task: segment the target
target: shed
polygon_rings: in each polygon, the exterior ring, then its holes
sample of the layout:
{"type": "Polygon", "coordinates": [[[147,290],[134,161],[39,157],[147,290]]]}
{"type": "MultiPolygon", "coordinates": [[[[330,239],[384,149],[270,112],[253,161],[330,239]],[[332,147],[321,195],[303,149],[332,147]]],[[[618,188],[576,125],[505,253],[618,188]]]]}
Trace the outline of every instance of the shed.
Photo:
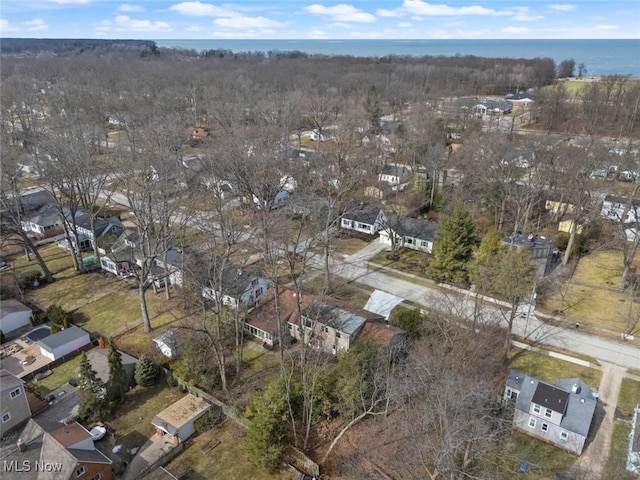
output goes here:
{"type": "Polygon", "coordinates": [[[164,355],[169,358],[177,357],[183,350],[183,342],[176,329],[171,329],[153,339],[153,341],[161,352],[164,355]]]}
{"type": "Polygon", "coordinates": [[[7,300],[0,300],[0,330],[6,334],[25,326],[29,325],[29,321],[32,314],[32,310],[18,301],[13,299],[9,299],[7,300]]]}
{"type": "Polygon", "coordinates": [[[73,325],[55,334],[46,337],[38,341],[37,344],[40,348],[42,355],[52,360],[56,360],[70,353],[74,352],[91,343],[90,337],[88,333],[77,326],[73,325]]]}
{"type": "Polygon", "coordinates": [[[201,417],[210,409],[210,405],[203,400],[191,394],[187,395],[156,415],[152,421],[157,435],[164,437],[168,441],[176,445],[185,440],[195,433],[195,421],[201,417]]]}

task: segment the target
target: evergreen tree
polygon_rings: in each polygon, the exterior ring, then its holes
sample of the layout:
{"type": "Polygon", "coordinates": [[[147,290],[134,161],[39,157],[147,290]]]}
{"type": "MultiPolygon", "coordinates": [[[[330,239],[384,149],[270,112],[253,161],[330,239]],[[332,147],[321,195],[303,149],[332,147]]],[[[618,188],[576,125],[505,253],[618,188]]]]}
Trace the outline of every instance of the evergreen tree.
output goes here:
{"type": "Polygon", "coordinates": [[[140,357],[140,358],[137,364],[136,364],[134,376],[137,384],[143,387],[149,387],[155,385],[158,375],[158,368],[150,358],[144,355],[140,357]]]}
{"type": "Polygon", "coordinates": [[[110,406],[107,397],[107,391],[103,382],[98,378],[97,373],[92,369],[85,351],[83,352],[78,373],[78,386],[80,398],[78,413],[79,418],[83,420],[91,420],[96,419],[109,412],[110,406]]]}
{"type": "Polygon", "coordinates": [[[59,305],[55,304],[48,307],[45,312],[44,315],[46,319],[49,323],[51,328],[51,334],[54,334],[69,327],[69,318],[68,313],[59,305]]]}
{"type": "Polygon", "coordinates": [[[462,204],[456,204],[451,213],[439,226],[434,241],[433,254],[427,270],[428,276],[438,282],[444,282],[458,285],[468,282],[467,265],[472,256],[475,236],[475,227],[470,217],[462,204]]]}
{"type": "Polygon", "coordinates": [[[495,278],[502,257],[506,252],[505,246],[502,242],[503,235],[497,230],[491,230],[485,234],[479,247],[473,254],[473,258],[468,265],[468,269],[470,281],[476,285],[476,291],[480,294],[484,294],[492,290],[492,284],[495,278]]]}
{"type": "Polygon", "coordinates": [[[270,382],[261,396],[255,396],[246,411],[246,417],[251,423],[247,430],[246,445],[249,454],[253,461],[259,466],[273,471],[278,465],[285,443],[285,433],[288,416],[286,392],[282,380],[278,378],[270,382]]]}
{"type": "Polygon", "coordinates": [[[380,133],[380,127],[381,109],[380,104],[379,97],[376,86],[372,83],[368,88],[365,107],[369,115],[370,127],[372,133],[380,133]]]}
{"type": "Polygon", "coordinates": [[[118,351],[112,338],[108,339],[108,353],[107,357],[108,361],[109,373],[108,396],[111,401],[120,401],[124,400],[125,394],[128,388],[128,379],[122,363],[122,357],[119,351],[118,351]]]}

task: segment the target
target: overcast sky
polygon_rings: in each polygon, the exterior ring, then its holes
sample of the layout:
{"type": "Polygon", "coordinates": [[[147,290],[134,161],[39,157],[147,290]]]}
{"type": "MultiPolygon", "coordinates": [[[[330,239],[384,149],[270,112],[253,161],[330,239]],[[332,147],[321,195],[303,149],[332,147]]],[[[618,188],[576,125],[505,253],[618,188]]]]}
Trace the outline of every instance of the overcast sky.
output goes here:
{"type": "Polygon", "coordinates": [[[542,0],[436,1],[429,3],[423,0],[354,0],[350,1],[260,0],[238,0],[233,2],[142,0],[125,3],[113,0],[0,0],[0,35],[12,37],[73,38],[190,39],[226,38],[233,39],[271,38],[276,39],[438,39],[503,38],[640,38],[640,0],[578,0],[567,3],[546,2],[542,0]]]}

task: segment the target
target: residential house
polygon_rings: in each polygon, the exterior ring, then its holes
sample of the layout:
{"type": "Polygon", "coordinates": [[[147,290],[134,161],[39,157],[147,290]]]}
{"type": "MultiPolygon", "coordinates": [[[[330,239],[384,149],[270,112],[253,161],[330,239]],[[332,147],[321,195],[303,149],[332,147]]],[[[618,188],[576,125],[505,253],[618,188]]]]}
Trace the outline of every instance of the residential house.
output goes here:
{"type": "Polygon", "coordinates": [[[556,216],[560,217],[565,214],[574,214],[575,206],[562,195],[556,195],[552,194],[548,196],[545,202],[545,210],[556,216]]]}
{"type": "Polygon", "coordinates": [[[25,382],[16,376],[4,369],[0,369],[0,438],[4,438],[6,434],[21,426],[30,418],[32,414],[25,388],[25,382]]]}
{"type": "Polygon", "coordinates": [[[283,338],[288,329],[287,324],[298,324],[299,318],[298,311],[309,307],[314,300],[315,296],[299,294],[294,290],[283,286],[278,286],[277,305],[276,304],[275,286],[271,285],[255,307],[249,313],[244,326],[246,332],[261,340],[264,346],[270,348],[274,346],[283,338]],[[278,317],[280,321],[280,327],[278,327],[278,317]]]}
{"type": "Polygon", "coordinates": [[[62,226],[62,222],[59,210],[55,205],[43,205],[34,215],[29,217],[21,222],[22,226],[22,230],[33,233],[38,236],[44,236],[55,232],[61,230],[62,226]]]}
{"type": "Polygon", "coordinates": [[[407,345],[406,335],[405,331],[397,327],[391,325],[387,322],[383,323],[374,321],[366,321],[358,335],[358,339],[369,339],[376,343],[385,349],[391,358],[395,358],[405,353],[407,345]]]}
{"type": "Polygon", "coordinates": [[[620,197],[612,195],[607,195],[604,199],[601,211],[601,216],[610,220],[617,222],[622,222],[626,224],[632,223],[634,224],[640,221],[640,199],[631,199],[624,197],[620,197]]]}
{"type": "Polygon", "coordinates": [[[9,299],[5,300],[0,300],[0,330],[5,334],[12,332],[28,325],[29,325],[32,314],[32,309],[13,299],[9,299]]]}
{"type": "Polygon", "coordinates": [[[40,349],[42,355],[52,360],[56,360],[69,354],[77,351],[90,344],[91,340],[88,333],[74,324],[65,329],[41,339],[36,342],[40,349]]]}
{"type": "Polygon", "coordinates": [[[364,195],[367,197],[373,198],[377,200],[387,200],[390,196],[393,191],[392,187],[389,183],[382,181],[378,181],[376,184],[367,186],[364,189],[364,195]]]}
{"type": "Polygon", "coordinates": [[[383,211],[377,207],[368,207],[362,206],[359,208],[349,210],[342,215],[340,225],[342,229],[349,230],[372,236],[376,234],[387,223],[387,218],[383,211]]]}
{"type": "Polygon", "coordinates": [[[115,275],[124,277],[131,276],[136,264],[136,248],[138,241],[138,233],[131,231],[124,231],[111,246],[108,253],[105,251],[100,258],[101,268],[115,275]]]}
{"type": "Polygon", "coordinates": [[[530,251],[532,262],[536,270],[536,275],[540,277],[547,275],[553,266],[553,255],[554,247],[552,242],[543,237],[539,237],[531,234],[527,236],[522,234],[512,234],[514,235],[504,237],[502,241],[505,246],[510,249],[515,249],[526,248],[530,251]]]}
{"type": "Polygon", "coordinates": [[[510,94],[505,97],[505,100],[511,103],[515,107],[521,107],[526,109],[530,107],[534,102],[534,98],[529,94],[525,92],[518,92],[514,94],[510,94]]]}
{"type": "Polygon", "coordinates": [[[0,449],[0,477],[4,480],[40,480],[44,479],[67,480],[114,480],[114,475],[111,460],[98,450],[95,446],[90,432],[78,423],[63,424],[42,420],[30,419],[15,442],[5,444],[0,449]]]}
{"type": "Polygon", "coordinates": [[[407,183],[411,175],[411,169],[409,166],[401,164],[390,163],[385,165],[378,177],[379,182],[385,182],[392,186],[394,189],[398,189],[402,185],[407,183]]]}
{"type": "MultiPolygon", "coordinates": [[[[574,221],[570,219],[566,219],[559,222],[558,227],[558,231],[567,233],[571,233],[573,226],[574,221]]],[[[584,222],[578,222],[576,225],[576,234],[582,234],[584,229],[584,222]]]]}
{"type": "Polygon", "coordinates": [[[258,269],[242,268],[226,261],[221,257],[216,256],[208,262],[207,270],[200,273],[202,277],[201,282],[203,286],[202,296],[215,302],[219,302],[232,308],[246,307],[251,306],[260,300],[266,291],[271,281],[259,275],[258,269]]]}
{"type": "Polygon", "coordinates": [[[544,382],[515,370],[510,370],[506,384],[503,400],[514,402],[514,427],[530,435],[543,440],[578,455],[582,453],[593,419],[597,402],[596,396],[588,386],[579,378],[559,380],[552,385],[544,382]]]}
{"type": "Polygon", "coordinates": [[[487,99],[472,106],[471,109],[473,113],[480,117],[491,116],[501,116],[509,113],[512,111],[513,107],[512,103],[506,100],[501,100],[487,99]]]}
{"type": "Polygon", "coordinates": [[[176,402],[159,413],[153,418],[152,423],[158,436],[162,437],[168,442],[175,445],[185,441],[195,433],[195,421],[201,417],[212,407],[202,399],[191,394],[187,394],[181,399],[176,402]]]}
{"type": "Polygon", "coordinates": [[[155,258],[156,266],[160,268],[153,272],[157,279],[157,287],[162,287],[166,281],[171,285],[183,286],[183,272],[185,268],[185,263],[191,251],[189,247],[182,248],[176,247],[171,247],[162,255],[155,258]]]}
{"type": "Polygon", "coordinates": [[[257,209],[272,210],[282,207],[297,187],[297,184],[294,178],[290,175],[285,175],[280,180],[279,185],[263,185],[261,192],[252,194],[252,201],[257,209]]]}
{"type": "Polygon", "coordinates": [[[297,322],[289,320],[287,326],[290,335],[298,340],[306,343],[319,350],[335,355],[339,352],[348,350],[364,325],[368,321],[384,322],[384,317],[377,314],[341,303],[334,299],[317,299],[301,312],[301,321],[297,322]]]}
{"type": "MultiPolygon", "coordinates": [[[[94,245],[101,238],[106,238],[109,234],[115,241],[124,231],[124,227],[118,218],[112,217],[107,219],[95,218],[93,228],[91,226],[91,217],[89,213],[79,209],[75,214],[75,224],[79,239],[80,245],[80,250],[92,249],[94,245]]],[[[72,215],[69,211],[66,215],[65,221],[69,229],[73,232],[73,225],[72,215]]],[[[72,250],[66,239],[58,243],[63,249],[72,250]]],[[[76,249],[77,247],[75,238],[71,236],[72,247],[76,249]]]]}
{"type": "MultiPolygon", "coordinates": [[[[96,372],[99,379],[106,383],[109,381],[110,377],[109,373],[108,354],[109,350],[104,348],[91,349],[87,354],[87,357],[92,369],[96,372]]],[[[134,377],[135,367],[137,363],[137,359],[119,350],[123,367],[128,381],[128,385],[134,385],[134,377]]]]}
{"type": "Polygon", "coordinates": [[[436,232],[438,227],[437,223],[419,219],[399,216],[394,214],[389,216],[387,223],[380,231],[380,242],[387,245],[392,245],[393,241],[397,247],[404,247],[431,254],[436,232]]]}

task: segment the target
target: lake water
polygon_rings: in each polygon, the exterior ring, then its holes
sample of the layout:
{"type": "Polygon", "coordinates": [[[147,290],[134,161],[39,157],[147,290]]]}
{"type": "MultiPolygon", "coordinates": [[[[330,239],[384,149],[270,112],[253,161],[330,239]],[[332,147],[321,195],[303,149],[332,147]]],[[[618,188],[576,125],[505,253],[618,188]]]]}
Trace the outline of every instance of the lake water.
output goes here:
{"type": "Polygon", "coordinates": [[[285,51],[297,50],[311,54],[342,55],[361,57],[379,57],[387,55],[414,56],[440,56],[471,55],[485,57],[527,58],[548,57],[553,59],[557,64],[566,59],[574,59],[577,65],[584,62],[589,75],[608,75],[619,74],[640,77],[640,39],[586,40],[303,40],[275,40],[271,39],[257,40],[241,40],[207,39],[205,40],[155,40],[159,47],[177,47],[195,50],[199,52],[211,49],[224,49],[236,52],[267,52],[272,50],[285,51]]]}

